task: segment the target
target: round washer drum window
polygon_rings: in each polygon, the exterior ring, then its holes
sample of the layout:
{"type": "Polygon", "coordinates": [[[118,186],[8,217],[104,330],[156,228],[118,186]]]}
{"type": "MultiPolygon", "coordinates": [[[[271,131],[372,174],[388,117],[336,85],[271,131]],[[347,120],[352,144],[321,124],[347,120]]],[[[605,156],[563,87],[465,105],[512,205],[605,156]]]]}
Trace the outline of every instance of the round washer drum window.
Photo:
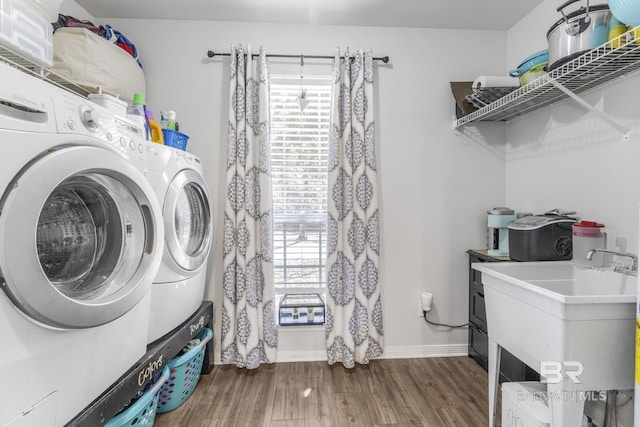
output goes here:
{"type": "Polygon", "coordinates": [[[207,241],[207,233],[209,221],[209,215],[207,207],[207,199],[202,188],[198,185],[193,183],[188,183],[184,187],[177,200],[174,219],[175,228],[177,237],[180,247],[185,254],[189,256],[196,256],[204,249],[207,241]]]}
{"type": "Polygon", "coordinates": [[[111,295],[127,285],[136,272],[141,262],[146,233],[144,219],[132,194],[121,182],[109,176],[94,172],[75,175],[65,180],[50,194],[39,215],[36,237],[38,257],[44,273],[56,289],[69,298],[86,301],[99,299],[111,295]]]}

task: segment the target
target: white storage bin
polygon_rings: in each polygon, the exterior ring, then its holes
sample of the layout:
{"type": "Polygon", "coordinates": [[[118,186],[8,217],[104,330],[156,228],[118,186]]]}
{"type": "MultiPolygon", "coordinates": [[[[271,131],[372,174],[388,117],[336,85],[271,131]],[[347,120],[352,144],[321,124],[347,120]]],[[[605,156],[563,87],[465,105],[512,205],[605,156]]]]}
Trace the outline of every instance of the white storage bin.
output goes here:
{"type": "Polygon", "coordinates": [[[501,425],[504,427],[549,427],[551,422],[551,416],[550,409],[546,404],[546,385],[538,382],[530,382],[510,383],[506,382],[501,385],[502,389],[502,420],[501,425]]]}
{"type": "Polygon", "coordinates": [[[47,13],[37,5],[41,2],[35,2],[27,0],[0,0],[0,45],[1,45],[43,67],[50,67],[53,63],[53,29],[47,13]]]}
{"type": "Polygon", "coordinates": [[[59,12],[60,6],[63,0],[28,0],[33,6],[37,7],[44,16],[46,20],[52,23],[57,22],[59,17],[59,12]]]}
{"type": "Polygon", "coordinates": [[[108,94],[89,94],[88,97],[89,100],[94,103],[102,106],[106,108],[113,113],[121,116],[126,117],[127,111],[128,103],[113,96],[108,94]]]}

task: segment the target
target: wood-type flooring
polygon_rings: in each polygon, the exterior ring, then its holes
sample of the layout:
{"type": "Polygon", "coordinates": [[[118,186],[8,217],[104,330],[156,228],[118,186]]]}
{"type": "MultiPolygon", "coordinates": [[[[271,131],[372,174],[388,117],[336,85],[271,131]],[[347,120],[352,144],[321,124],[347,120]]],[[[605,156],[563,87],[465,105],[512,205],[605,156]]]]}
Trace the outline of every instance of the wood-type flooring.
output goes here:
{"type": "Polygon", "coordinates": [[[338,365],[330,366],[325,362],[308,362],[265,364],[255,370],[249,371],[229,365],[217,365],[211,374],[202,376],[195,391],[183,405],[173,411],[156,415],[155,427],[211,427],[256,426],[269,427],[362,426],[366,427],[389,426],[432,426],[436,427],[461,426],[482,427],[488,425],[487,374],[469,357],[398,359],[373,360],[369,365],[358,365],[350,370],[338,365]]]}

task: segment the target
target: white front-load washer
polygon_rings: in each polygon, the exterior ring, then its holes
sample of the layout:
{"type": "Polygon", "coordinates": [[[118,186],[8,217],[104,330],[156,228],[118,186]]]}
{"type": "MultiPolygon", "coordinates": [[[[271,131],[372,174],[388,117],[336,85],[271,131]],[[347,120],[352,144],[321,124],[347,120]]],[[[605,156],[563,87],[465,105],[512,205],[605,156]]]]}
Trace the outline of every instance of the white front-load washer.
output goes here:
{"type": "Polygon", "coordinates": [[[138,129],[124,118],[118,118],[103,108],[40,79],[0,62],[0,289],[0,426],[60,426],[72,419],[136,363],[146,352],[150,302],[150,284],[160,265],[163,237],[160,207],[144,173],[146,151],[138,129]]]}
{"type": "Polygon", "coordinates": [[[207,260],[212,240],[212,208],[209,192],[205,181],[202,164],[199,158],[182,150],[154,143],[147,143],[147,151],[149,171],[149,179],[155,191],[163,211],[165,241],[162,262],[151,288],[151,315],[149,326],[148,343],[152,342],[168,333],[178,326],[199,308],[204,298],[207,260]]]}

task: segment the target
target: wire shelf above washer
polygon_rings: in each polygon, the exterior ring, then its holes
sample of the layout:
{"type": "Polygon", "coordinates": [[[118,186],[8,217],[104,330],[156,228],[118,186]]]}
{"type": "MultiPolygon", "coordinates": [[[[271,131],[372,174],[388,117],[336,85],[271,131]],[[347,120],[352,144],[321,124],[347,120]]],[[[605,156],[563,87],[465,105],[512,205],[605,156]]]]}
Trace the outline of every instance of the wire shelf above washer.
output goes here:
{"type": "Polygon", "coordinates": [[[458,119],[454,119],[453,125],[454,129],[476,121],[507,121],[519,116],[542,108],[558,102],[570,96],[560,88],[563,87],[575,94],[582,93],[603,85],[617,78],[631,73],[640,69],[640,28],[633,29],[606,43],[570,61],[486,106],[458,119]]]}
{"type": "Polygon", "coordinates": [[[3,46],[0,46],[0,62],[4,63],[32,76],[46,81],[54,85],[64,89],[70,92],[85,98],[91,93],[95,93],[95,90],[91,90],[76,83],[48,69],[43,67],[3,46]]]}

